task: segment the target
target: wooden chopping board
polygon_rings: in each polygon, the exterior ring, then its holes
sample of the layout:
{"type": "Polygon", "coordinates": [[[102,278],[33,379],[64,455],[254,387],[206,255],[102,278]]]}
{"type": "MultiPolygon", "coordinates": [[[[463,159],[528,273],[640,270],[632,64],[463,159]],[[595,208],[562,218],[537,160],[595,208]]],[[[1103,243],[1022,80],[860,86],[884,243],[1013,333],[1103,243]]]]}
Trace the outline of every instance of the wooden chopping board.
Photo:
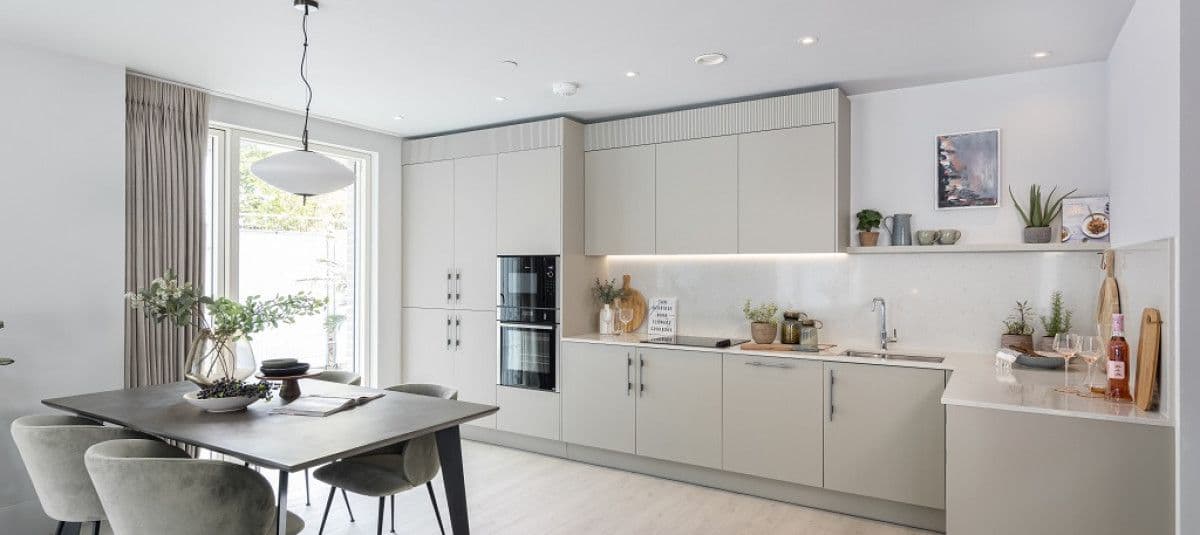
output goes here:
{"type": "Polygon", "coordinates": [[[1141,322],[1139,339],[1137,349],[1137,367],[1136,384],[1134,392],[1136,406],[1143,410],[1151,410],[1157,406],[1159,397],[1158,386],[1161,333],[1161,315],[1159,310],[1152,308],[1146,308],[1143,312],[1141,322]]]}
{"type": "Polygon", "coordinates": [[[1098,302],[1096,320],[1102,340],[1107,340],[1111,338],[1112,330],[1112,315],[1121,312],[1119,292],[1117,281],[1114,276],[1115,255],[1112,249],[1104,250],[1101,267],[1106,273],[1106,277],[1102,284],[1098,297],[1098,302]]]}
{"type": "MultiPolygon", "coordinates": [[[[633,309],[633,318],[628,325],[628,332],[634,332],[641,326],[645,319],[647,308],[647,304],[644,296],[637,290],[631,287],[631,275],[625,273],[623,280],[621,302],[621,307],[628,307],[633,309]]],[[[618,312],[616,321],[619,321],[619,309],[618,312]]]]}

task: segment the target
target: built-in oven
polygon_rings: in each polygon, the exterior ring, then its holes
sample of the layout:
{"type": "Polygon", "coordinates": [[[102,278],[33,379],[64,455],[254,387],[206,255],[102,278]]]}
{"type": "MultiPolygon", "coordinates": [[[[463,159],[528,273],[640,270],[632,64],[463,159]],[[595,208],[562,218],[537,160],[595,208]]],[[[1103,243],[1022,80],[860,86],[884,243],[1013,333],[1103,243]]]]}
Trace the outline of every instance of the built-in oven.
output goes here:
{"type": "Polygon", "coordinates": [[[501,385],[552,391],[556,389],[558,333],[557,283],[558,256],[499,256],[497,263],[498,267],[497,284],[499,295],[497,306],[499,376],[497,382],[501,385]]]}

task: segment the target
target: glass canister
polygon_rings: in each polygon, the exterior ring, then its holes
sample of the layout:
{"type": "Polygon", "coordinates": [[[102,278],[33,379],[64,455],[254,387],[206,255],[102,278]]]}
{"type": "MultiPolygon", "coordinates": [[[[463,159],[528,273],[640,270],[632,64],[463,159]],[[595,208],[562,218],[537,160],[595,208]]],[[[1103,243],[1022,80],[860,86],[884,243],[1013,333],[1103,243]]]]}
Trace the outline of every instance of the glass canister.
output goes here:
{"type": "Polygon", "coordinates": [[[797,344],[801,350],[808,351],[819,351],[819,340],[818,331],[822,328],[822,324],[819,320],[808,319],[807,317],[799,321],[799,339],[797,344]]]}
{"type": "Polygon", "coordinates": [[[800,343],[801,335],[801,324],[802,320],[807,318],[806,313],[790,310],[784,312],[781,326],[780,343],[791,345],[795,345],[800,343]]]}

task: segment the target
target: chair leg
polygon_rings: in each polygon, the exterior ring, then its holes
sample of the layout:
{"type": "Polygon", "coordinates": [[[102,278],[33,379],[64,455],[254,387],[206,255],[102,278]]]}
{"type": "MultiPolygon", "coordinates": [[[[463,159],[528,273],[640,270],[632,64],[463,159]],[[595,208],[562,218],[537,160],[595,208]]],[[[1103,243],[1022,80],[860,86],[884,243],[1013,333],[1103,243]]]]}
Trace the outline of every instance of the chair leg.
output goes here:
{"type": "Polygon", "coordinates": [[[310,499],[309,476],[309,469],[304,469],[305,479],[306,501],[306,506],[311,506],[310,499]]]}
{"type": "Polygon", "coordinates": [[[391,516],[391,528],[390,533],[396,533],[395,526],[395,496],[394,494],[390,496],[391,516]]]}
{"type": "Polygon", "coordinates": [[[101,535],[101,522],[99,521],[95,521],[93,525],[93,535],[101,535]]]}
{"type": "Polygon", "coordinates": [[[437,503],[432,483],[431,481],[426,483],[428,492],[439,527],[441,535],[445,535],[445,532],[443,522],[440,516],[440,512],[437,503]]]}
{"type": "Polygon", "coordinates": [[[55,535],[62,535],[64,530],[65,525],[65,521],[59,521],[56,528],[55,535]]]}
{"type": "Polygon", "coordinates": [[[342,493],[350,518],[350,522],[355,522],[355,520],[350,504],[346,490],[342,488],[342,493]]]}
{"type": "Polygon", "coordinates": [[[328,498],[326,507],[323,514],[318,534],[319,535],[323,534],[323,530],[325,526],[330,509],[335,496],[336,491],[336,487],[330,486],[330,492],[328,498]]]}
{"type": "Polygon", "coordinates": [[[386,503],[386,496],[380,496],[379,499],[378,514],[377,531],[377,535],[383,535],[383,530],[384,514],[386,503]]]}

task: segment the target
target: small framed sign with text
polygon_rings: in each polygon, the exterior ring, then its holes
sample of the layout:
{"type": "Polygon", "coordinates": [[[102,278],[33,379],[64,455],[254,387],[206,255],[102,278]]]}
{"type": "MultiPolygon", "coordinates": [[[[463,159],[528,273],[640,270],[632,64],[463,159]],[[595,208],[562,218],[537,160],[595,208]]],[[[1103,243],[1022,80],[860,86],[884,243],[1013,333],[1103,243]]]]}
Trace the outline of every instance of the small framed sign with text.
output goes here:
{"type": "Polygon", "coordinates": [[[649,307],[647,333],[650,337],[665,337],[674,336],[676,332],[676,320],[677,316],[676,312],[677,298],[662,298],[656,297],[651,300],[649,307]]]}

